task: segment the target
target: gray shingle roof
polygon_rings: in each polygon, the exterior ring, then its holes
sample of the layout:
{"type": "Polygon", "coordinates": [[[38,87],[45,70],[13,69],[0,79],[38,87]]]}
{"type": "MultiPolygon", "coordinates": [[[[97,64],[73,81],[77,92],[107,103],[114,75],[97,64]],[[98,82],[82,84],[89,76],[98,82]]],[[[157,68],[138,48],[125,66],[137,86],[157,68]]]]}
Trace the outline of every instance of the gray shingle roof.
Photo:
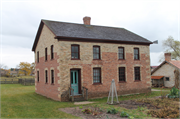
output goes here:
{"type": "Polygon", "coordinates": [[[110,27],[100,26],[92,25],[88,25],[72,23],[60,22],[56,21],[42,20],[51,30],[56,36],[67,37],[79,38],[96,39],[112,40],[123,41],[138,42],[147,43],[151,44],[152,42],[142,37],[127,30],[123,28],[110,27]]]}

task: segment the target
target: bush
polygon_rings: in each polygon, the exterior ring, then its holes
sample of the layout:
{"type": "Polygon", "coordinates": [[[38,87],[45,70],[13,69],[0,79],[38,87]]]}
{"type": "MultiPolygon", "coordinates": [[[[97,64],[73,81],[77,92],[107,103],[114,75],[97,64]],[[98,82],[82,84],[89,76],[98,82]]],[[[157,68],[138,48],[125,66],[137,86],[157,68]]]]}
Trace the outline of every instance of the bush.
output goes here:
{"type": "Polygon", "coordinates": [[[129,117],[129,114],[123,111],[122,111],[120,115],[122,117],[129,117]]]}
{"type": "Polygon", "coordinates": [[[177,88],[173,87],[170,91],[170,94],[167,94],[168,98],[179,98],[180,97],[179,94],[179,90],[177,88]]]}
{"type": "Polygon", "coordinates": [[[107,113],[113,114],[117,114],[118,112],[119,111],[113,108],[110,109],[107,109],[107,113]]]}

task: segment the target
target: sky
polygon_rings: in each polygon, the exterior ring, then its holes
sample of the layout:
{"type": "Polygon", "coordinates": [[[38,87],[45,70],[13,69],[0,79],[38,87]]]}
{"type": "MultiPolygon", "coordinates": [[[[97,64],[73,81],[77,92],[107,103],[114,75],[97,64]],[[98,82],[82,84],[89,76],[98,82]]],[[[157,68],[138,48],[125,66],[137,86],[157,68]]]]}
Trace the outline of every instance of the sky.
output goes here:
{"type": "Polygon", "coordinates": [[[1,0],[0,5],[0,64],[4,64],[9,68],[16,68],[20,62],[27,62],[31,63],[34,62],[34,52],[32,52],[32,48],[35,38],[41,19],[53,20],[58,21],[76,23],[83,24],[83,17],[87,16],[91,16],[91,24],[96,25],[116,27],[124,28],[137,34],[151,41],[158,40],[158,44],[154,44],[150,45],[150,54],[151,66],[155,66],[160,64],[159,59],[163,54],[164,50],[162,46],[162,41],[167,39],[170,35],[176,40],[180,40],[180,0],[171,0],[167,1],[163,0],[57,0],[17,0],[1,0]]]}

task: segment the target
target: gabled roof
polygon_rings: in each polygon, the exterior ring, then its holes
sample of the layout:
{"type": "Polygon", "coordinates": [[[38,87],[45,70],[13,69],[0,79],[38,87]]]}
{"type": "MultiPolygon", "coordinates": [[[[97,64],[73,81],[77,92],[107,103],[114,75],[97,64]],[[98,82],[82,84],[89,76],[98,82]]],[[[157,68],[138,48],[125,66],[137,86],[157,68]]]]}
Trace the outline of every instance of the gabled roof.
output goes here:
{"type": "Polygon", "coordinates": [[[152,74],[156,71],[161,67],[163,67],[161,66],[167,63],[170,64],[170,65],[175,67],[179,69],[180,69],[180,60],[173,60],[169,61],[169,62],[165,60],[165,61],[162,62],[158,67],[154,69],[151,73],[152,74]]]}
{"type": "Polygon", "coordinates": [[[35,48],[39,39],[39,37],[41,33],[42,28],[44,24],[52,31],[57,39],[63,38],[82,39],[85,41],[87,39],[91,40],[92,41],[104,41],[102,42],[108,41],[110,44],[110,42],[123,43],[123,42],[125,43],[138,44],[136,43],[147,45],[152,44],[152,42],[142,37],[127,30],[123,28],[111,27],[102,26],[92,25],[79,24],[75,23],[70,23],[55,21],[45,20],[41,20],[41,22],[36,36],[32,50],[33,51],[35,51],[35,48]]]}

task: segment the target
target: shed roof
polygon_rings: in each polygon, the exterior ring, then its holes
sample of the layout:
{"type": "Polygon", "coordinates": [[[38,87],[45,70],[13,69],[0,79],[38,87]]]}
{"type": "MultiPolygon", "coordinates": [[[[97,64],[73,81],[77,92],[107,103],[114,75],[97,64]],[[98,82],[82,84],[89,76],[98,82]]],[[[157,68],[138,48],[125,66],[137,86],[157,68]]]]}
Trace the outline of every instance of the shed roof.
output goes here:
{"type": "Polygon", "coordinates": [[[164,77],[165,76],[151,76],[151,79],[160,79],[164,77]]]}

